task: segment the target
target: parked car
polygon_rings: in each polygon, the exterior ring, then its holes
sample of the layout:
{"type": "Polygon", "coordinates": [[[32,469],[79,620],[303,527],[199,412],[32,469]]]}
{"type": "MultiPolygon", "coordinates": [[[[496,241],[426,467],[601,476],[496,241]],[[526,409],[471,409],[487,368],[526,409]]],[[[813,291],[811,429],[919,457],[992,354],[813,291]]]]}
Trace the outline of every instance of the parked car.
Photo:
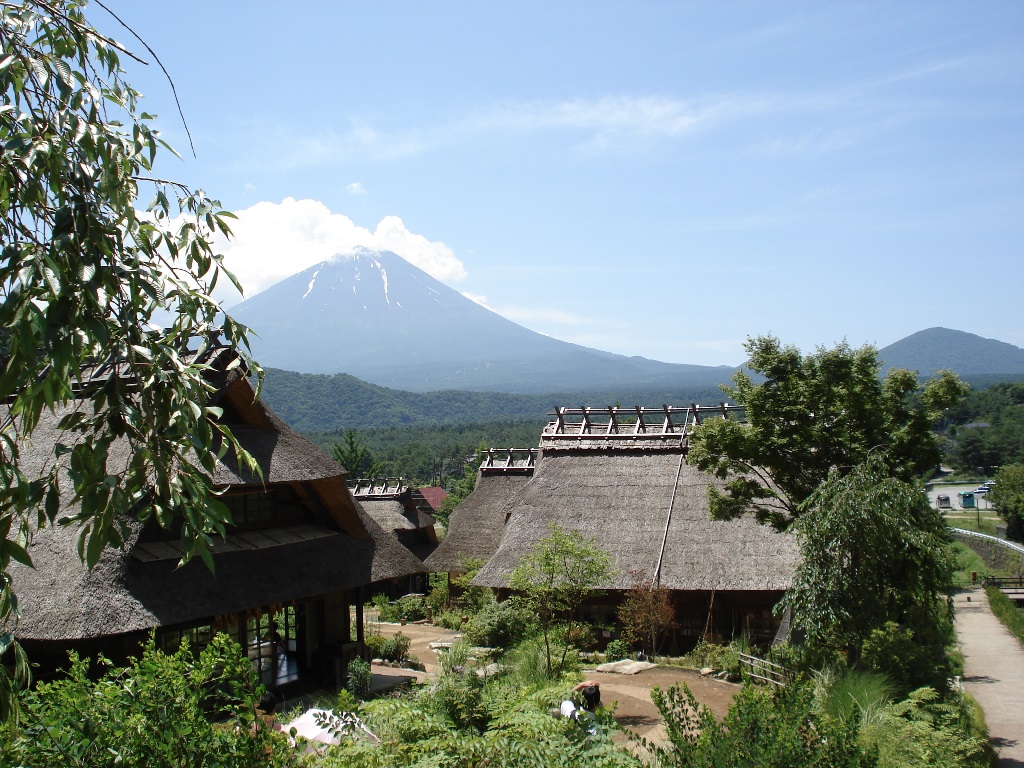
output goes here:
{"type": "Polygon", "coordinates": [[[976,496],[983,496],[989,492],[990,488],[984,485],[975,489],[973,492],[976,496]]]}
{"type": "Polygon", "coordinates": [[[954,509],[949,495],[945,494],[939,494],[936,498],[936,506],[940,509],[954,509]]]}

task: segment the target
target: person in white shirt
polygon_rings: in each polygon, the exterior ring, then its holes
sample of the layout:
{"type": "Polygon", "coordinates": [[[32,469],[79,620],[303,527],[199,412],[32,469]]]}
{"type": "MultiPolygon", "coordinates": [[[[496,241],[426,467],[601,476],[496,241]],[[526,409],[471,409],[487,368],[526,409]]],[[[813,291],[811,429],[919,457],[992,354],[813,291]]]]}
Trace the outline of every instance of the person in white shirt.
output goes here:
{"type": "Polygon", "coordinates": [[[564,700],[561,704],[559,710],[562,716],[577,721],[592,735],[596,735],[599,729],[598,724],[595,719],[595,711],[601,706],[600,685],[596,681],[585,680],[572,689],[572,694],[579,694],[580,703],[579,707],[572,699],[564,700]]]}

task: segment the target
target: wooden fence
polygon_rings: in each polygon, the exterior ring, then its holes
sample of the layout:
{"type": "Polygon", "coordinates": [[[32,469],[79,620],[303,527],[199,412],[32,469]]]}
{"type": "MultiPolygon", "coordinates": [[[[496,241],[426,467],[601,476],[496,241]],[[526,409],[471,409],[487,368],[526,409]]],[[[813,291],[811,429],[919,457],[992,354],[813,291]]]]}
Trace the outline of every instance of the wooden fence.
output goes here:
{"type": "Polygon", "coordinates": [[[766,683],[780,687],[784,687],[795,679],[795,673],[783,666],[762,658],[740,652],[739,656],[744,676],[751,678],[756,682],[766,683]]]}
{"type": "Polygon", "coordinates": [[[1019,576],[1015,577],[1000,577],[988,576],[982,580],[983,586],[993,586],[1001,589],[1008,588],[1024,588],[1024,577],[1019,576]]]}

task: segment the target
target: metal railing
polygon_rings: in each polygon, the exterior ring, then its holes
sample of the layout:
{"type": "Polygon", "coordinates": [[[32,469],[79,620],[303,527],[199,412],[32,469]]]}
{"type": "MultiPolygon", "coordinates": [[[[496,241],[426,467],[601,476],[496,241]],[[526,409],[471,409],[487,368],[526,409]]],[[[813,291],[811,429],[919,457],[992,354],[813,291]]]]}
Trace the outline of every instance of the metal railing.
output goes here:
{"type": "Polygon", "coordinates": [[[956,528],[950,529],[956,533],[993,542],[1018,553],[1024,555],[1024,546],[1022,546],[994,536],[964,529],[956,528]]]}

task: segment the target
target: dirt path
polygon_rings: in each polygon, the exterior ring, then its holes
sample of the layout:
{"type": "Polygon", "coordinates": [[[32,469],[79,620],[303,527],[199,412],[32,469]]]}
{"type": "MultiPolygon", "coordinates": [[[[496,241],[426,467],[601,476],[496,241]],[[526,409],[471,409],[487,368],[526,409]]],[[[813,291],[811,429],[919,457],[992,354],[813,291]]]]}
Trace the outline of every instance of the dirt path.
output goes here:
{"type": "Polygon", "coordinates": [[[1024,767],[1024,669],[1024,648],[992,613],[985,592],[979,589],[957,593],[954,598],[957,634],[964,657],[964,684],[966,689],[978,702],[984,711],[991,741],[999,756],[998,768],[1024,767]]]}
{"type": "MultiPolygon", "coordinates": [[[[583,675],[600,683],[603,702],[607,705],[616,702],[616,720],[623,727],[655,741],[664,741],[664,723],[650,696],[651,689],[656,686],[666,689],[673,685],[687,684],[697,700],[712,710],[719,719],[724,716],[739,686],[734,684],[700,676],[697,672],[669,667],[658,667],[633,675],[596,672],[593,668],[585,669],[583,675]]],[[[378,624],[381,634],[389,636],[399,631],[412,639],[410,653],[425,665],[427,672],[419,673],[374,666],[374,688],[381,687],[415,675],[419,682],[428,679],[437,673],[437,655],[428,647],[430,643],[439,640],[450,640],[456,637],[455,633],[427,624],[401,624],[378,624]]]]}

